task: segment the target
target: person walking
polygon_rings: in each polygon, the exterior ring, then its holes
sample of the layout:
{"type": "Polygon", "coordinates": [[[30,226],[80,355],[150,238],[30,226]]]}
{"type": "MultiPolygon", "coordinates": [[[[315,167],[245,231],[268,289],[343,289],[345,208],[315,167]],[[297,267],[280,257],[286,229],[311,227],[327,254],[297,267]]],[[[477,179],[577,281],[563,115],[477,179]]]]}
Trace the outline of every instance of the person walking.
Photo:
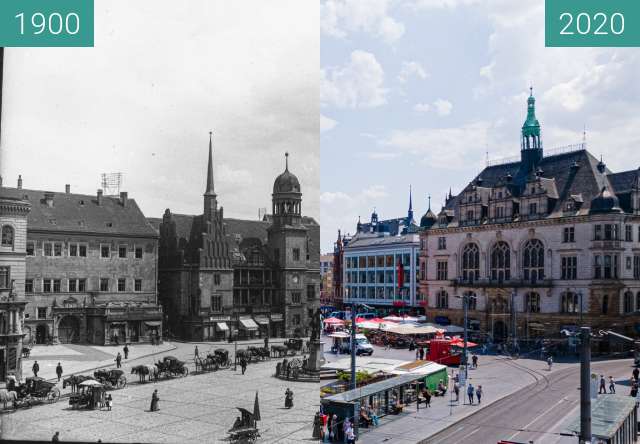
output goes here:
{"type": "Polygon", "coordinates": [[[610,394],[614,394],[616,393],[615,388],[615,382],[612,376],[609,376],[609,392],[610,394]]]}
{"type": "Polygon", "coordinates": [[[347,444],[354,444],[355,442],[355,435],[354,430],[352,425],[350,424],[348,430],[347,428],[346,436],[346,440],[347,444]]]}
{"type": "Polygon", "coordinates": [[[35,361],[32,367],[32,370],[35,377],[38,377],[39,367],[39,365],[37,361],[35,361]]]}
{"type": "Polygon", "coordinates": [[[58,382],[60,382],[63,373],[63,369],[60,362],[59,361],[56,367],[56,373],[58,378],[58,382]]]}
{"type": "Polygon", "coordinates": [[[247,361],[245,357],[244,356],[240,358],[240,364],[242,372],[242,375],[244,375],[246,371],[247,365],[247,361]]]}
{"type": "Polygon", "coordinates": [[[346,418],[343,423],[343,442],[346,444],[348,439],[348,435],[347,432],[351,426],[351,424],[349,418],[346,418]]]}
{"type": "Polygon", "coordinates": [[[454,386],[455,402],[459,402],[459,398],[460,386],[458,382],[454,382],[454,386]]]}
{"type": "Polygon", "coordinates": [[[158,411],[159,409],[158,405],[159,401],[158,391],[159,390],[155,389],[152,395],[150,410],[151,412],[158,411]]]}
{"type": "Polygon", "coordinates": [[[431,400],[432,396],[431,390],[427,388],[424,392],[424,395],[426,407],[430,407],[431,400]]]}
{"type": "Polygon", "coordinates": [[[631,397],[637,397],[638,391],[638,383],[636,382],[632,382],[630,394],[631,397]]]}
{"type": "Polygon", "coordinates": [[[470,405],[473,405],[474,395],[475,391],[473,385],[470,383],[467,389],[467,393],[470,405]]]}
{"type": "Polygon", "coordinates": [[[293,399],[294,393],[288,387],[285,392],[285,408],[289,409],[293,407],[293,399]]]}
{"type": "Polygon", "coordinates": [[[601,394],[606,393],[606,383],[604,375],[601,374],[600,377],[599,385],[599,389],[598,394],[601,394]]]}
{"type": "Polygon", "coordinates": [[[420,360],[424,360],[425,352],[423,347],[420,347],[420,360]]]}
{"type": "Polygon", "coordinates": [[[106,397],[106,402],[107,410],[110,411],[112,410],[112,405],[113,403],[111,394],[108,394],[106,397]]]}
{"type": "Polygon", "coordinates": [[[123,347],[124,357],[125,359],[129,359],[128,358],[129,351],[128,344],[125,344],[124,349],[123,347]]]}
{"type": "Polygon", "coordinates": [[[640,375],[640,371],[637,367],[632,371],[634,380],[638,381],[640,375]]]}
{"type": "Polygon", "coordinates": [[[115,359],[116,364],[117,368],[121,368],[122,355],[119,351],[115,359]]]}
{"type": "Polygon", "coordinates": [[[264,348],[267,349],[269,348],[269,337],[267,336],[265,336],[264,341],[264,348]]]}
{"type": "Polygon", "coordinates": [[[481,384],[480,386],[479,384],[476,390],[476,397],[479,405],[481,402],[481,398],[483,393],[481,384]]]}
{"type": "Polygon", "coordinates": [[[415,356],[416,361],[419,360],[420,352],[420,350],[418,349],[416,349],[415,356]]]}
{"type": "Polygon", "coordinates": [[[52,437],[51,442],[59,442],[59,433],[61,432],[57,431],[56,431],[54,435],[52,437]]]}
{"type": "Polygon", "coordinates": [[[330,426],[330,430],[329,437],[331,442],[332,442],[337,439],[338,435],[338,418],[336,414],[333,414],[331,418],[330,426]]]}
{"type": "Polygon", "coordinates": [[[474,354],[472,356],[472,365],[474,369],[477,368],[478,364],[478,356],[474,354]]]}
{"type": "Polygon", "coordinates": [[[199,352],[198,347],[196,344],[194,351],[194,361],[196,361],[199,357],[199,352]]]}
{"type": "Polygon", "coordinates": [[[551,355],[549,355],[547,359],[548,369],[548,371],[551,371],[553,362],[553,359],[551,355]]]}

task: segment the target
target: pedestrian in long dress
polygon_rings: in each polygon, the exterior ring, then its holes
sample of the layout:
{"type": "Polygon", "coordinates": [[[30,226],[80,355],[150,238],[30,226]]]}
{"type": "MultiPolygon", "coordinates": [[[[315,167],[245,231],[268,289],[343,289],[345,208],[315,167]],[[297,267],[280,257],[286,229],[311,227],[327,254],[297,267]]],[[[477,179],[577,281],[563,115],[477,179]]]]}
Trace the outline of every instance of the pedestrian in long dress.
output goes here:
{"type": "Polygon", "coordinates": [[[57,431],[56,431],[51,440],[53,442],[59,442],[59,433],[61,432],[57,431]]]}
{"type": "Polygon", "coordinates": [[[349,419],[350,418],[346,418],[343,424],[343,442],[346,444],[348,441],[348,431],[351,427],[351,423],[349,419]]]}
{"type": "Polygon", "coordinates": [[[293,407],[293,393],[288,387],[285,392],[285,408],[289,409],[293,407]]]}
{"type": "Polygon", "coordinates": [[[63,369],[60,362],[59,361],[56,367],[56,373],[58,378],[58,382],[60,381],[63,373],[63,369]]]}
{"type": "Polygon", "coordinates": [[[472,384],[469,384],[467,391],[467,393],[469,400],[469,404],[472,405],[473,405],[474,397],[475,390],[472,384]]]}
{"type": "Polygon", "coordinates": [[[108,394],[106,397],[106,402],[107,410],[110,411],[112,410],[112,403],[113,403],[111,394],[108,394]]]}
{"type": "Polygon", "coordinates": [[[476,390],[476,395],[479,405],[481,402],[481,398],[483,393],[481,384],[480,386],[479,384],[476,390]]]}
{"type": "Polygon", "coordinates": [[[196,344],[194,351],[194,360],[197,360],[199,357],[199,351],[197,346],[196,344]]]}
{"type": "Polygon", "coordinates": [[[39,369],[39,365],[37,361],[35,361],[32,367],[32,371],[33,371],[35,377],[39,376],[38,375],[39,369]]]}
{"type": "Polygon", "coordinates": [[[547,360],[548,368],[549,371],[551,371],[553,362],[553,360],[552,356],[549,356],[547,360]]]}
{"type": "Polygon", "coordinates": [[[459,398],[460,386],[458,382],[456,382],[454,383],[454,387],[455,401],[458,402],[459,400],[459,398]]]}
{"type": "Polygon", "coordinates": [[[474,354],[473,356],[472,354],[472,365],[474,369],[477,368],[478,364],[478,356],[474,354]]]}
{"type": "Polygon", "coordinates": [[[159,398],[157,389],[155,389],[152,395],[151,405],[150,410],[152,412],[159,410],[158,404],[159,402],[159,398]]]}
{"type": "Polygon", "coordinates": [[[119,351],[115,359],[117,368],[120,368],[121,366],[122,355],[121,355],[119,351]]]}

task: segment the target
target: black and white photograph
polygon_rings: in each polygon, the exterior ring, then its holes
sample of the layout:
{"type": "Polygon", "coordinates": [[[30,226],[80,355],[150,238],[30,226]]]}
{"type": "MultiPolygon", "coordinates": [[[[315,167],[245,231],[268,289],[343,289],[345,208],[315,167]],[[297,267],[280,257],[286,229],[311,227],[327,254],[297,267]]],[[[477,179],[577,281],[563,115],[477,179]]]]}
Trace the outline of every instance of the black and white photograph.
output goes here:
{"type": "Polygon", "coordinates": [[[294,0],[191,1],[180,5],[167,1],[95,1],[95,46],[90,48],[0,48],[0,440],[79,442],[299,442],[311,439],[319,407],[320,343],[320,229],[319,8],[317,2],[294,0]]]}

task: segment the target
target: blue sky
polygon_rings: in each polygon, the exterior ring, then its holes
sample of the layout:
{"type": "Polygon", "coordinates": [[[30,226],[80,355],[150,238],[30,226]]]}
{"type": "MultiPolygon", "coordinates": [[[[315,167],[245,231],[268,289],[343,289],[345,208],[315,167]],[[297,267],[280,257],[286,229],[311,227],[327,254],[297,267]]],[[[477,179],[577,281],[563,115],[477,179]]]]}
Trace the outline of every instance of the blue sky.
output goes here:
{"type": "Polygon", "coordinates": [[[544,48],[544,2],[501,0],[322,0],[321,5],[321,216],[323,252],[331,249],[339,228],[353,234],[359,214],[366,221],[375,206],[381,218],[400,217],[407,212],[409,184],[413,187],[414,208],[417,220],[426,210],[428,193],[432,195],[432,209],[438,211],[450,186],[455,194],[484,167],[486,158],[493,159],[519,155],[519,130],[525,118],[529,85],[533,85],[546,150],[582,141],[584,126],[589,150],[603,159],[613,171],[638,168],[637,148],[640,143],[640,86],[636,80],[640,69],[640,50],[608,48],[544,48]]]}

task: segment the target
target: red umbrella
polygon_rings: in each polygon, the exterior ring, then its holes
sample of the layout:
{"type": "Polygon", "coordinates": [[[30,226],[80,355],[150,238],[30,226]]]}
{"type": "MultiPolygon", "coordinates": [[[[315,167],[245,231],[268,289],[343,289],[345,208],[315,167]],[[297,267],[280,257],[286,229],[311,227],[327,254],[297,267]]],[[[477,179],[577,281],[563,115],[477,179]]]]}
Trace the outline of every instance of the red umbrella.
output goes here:
{"type": "MultiPolygon", "coordinates": [[[[464,341],[462,338],[456,337],[451,340],[451,345],[462,347],[464,347],[464,341]]],[[[477,346],[478,344],[475,343],[470,341],[467,341],[467,347],[469,348],[477,346]]]]}
{"type": "Polygon", "coordinates": [[[344,321],[338,318],[332,317],[328,318],[323,320],[324,324],[342,324],[346,321],[344,321]]]}
{"type": "Polygon", "coordinates": [[[362,317],[356,317],[355,322],[357,323],[355,324],[361,323],[366,321],[366,319],[362,317]]]}

